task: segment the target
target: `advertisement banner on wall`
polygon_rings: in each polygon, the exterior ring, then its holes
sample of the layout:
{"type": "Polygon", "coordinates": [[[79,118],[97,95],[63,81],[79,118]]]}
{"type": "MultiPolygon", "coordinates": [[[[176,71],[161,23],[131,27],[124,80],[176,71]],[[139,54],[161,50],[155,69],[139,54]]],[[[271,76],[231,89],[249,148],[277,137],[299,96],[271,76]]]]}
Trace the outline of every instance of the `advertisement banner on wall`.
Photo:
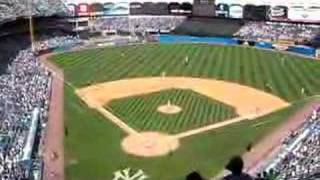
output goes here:
{"type": "Polygon", "coordinates": [[[239,19],[243,18],[243,6],[239,4],[231,4],[229,8],[229,17],[231,18],[235,18],[239,19]]]}
{"type": "Polygon", "coordinates": [[[221,17],[229,17],[229,5],[227,4],[219,3],[221,4],[217,4],[215,10],[215,12],[216,16],[221,17]]]}
{"type": "Polygon", "coordinates": [[[292,21],[310,22],[320,22],[320,6],[312,6],[308,7],[298,6],[293,6],[288,9],[288,19],[292,21]]]}
{"type": "Polygon", "coordinates": [[[77,15],[80,16],[88,16],[89,14],[89,5],[85,3],[80,3],[82,4],[78,4],[77,9],[77,15]]]}
{"type": "Polygon", "coordinates": [[[271,20],[286,20],[288,17],[288,8],[285,6],[275,6],[270,8],[267,14],[268,14],[268,18],[271,20]]]}
{"type": "Polygon", "coordinates": [[[305,8],[302,6],[291,6],[293,7],[289,7],[288,12],[288,19],[294,21],[307,21],[309,15],[305,8]]]}
{"type": "Polygon", "coordinates": [[[143,4],[139,2],[131,2],[129,6],[130,10],[130,15],[140,15],[144,13],[143,8],[143,4]]]}
{"type": "Polygon", "coordinates": [[[103,5],[104,11],[104,15],[129,15],[129,3],[127,2],[119,2],[115,3],[106,3],[103,5]]]}
{"type": "Polygon", "coordinates": [[[251,5],[245,5],[244,8],[243,17],[244,19],[255,20],[266,20],[267,18],[267,14],[269,10],[270,7],[268,6],[263,5],[259,6],[251,5]]]}
{"type": "Polygon", "coordinates": [[[170,14],[179,15],[187,15],[192,14],[193,5],[189,3],[185,2],[181,4],[176,2],[171,2],[173,3],[169,3],[168,8],[170,14]]]}
{"type": "Polygon", "coordinates": [[[103,15],[104,11],[103,4],[99,3],[94,3],[89,6],[90,15],[94,16],[97,15],[103,15]]]}
{"type": "Polygon", "coordinates": [[[68,4],[68,16],[76,16],[77,14],[77,6],[74,4],[68,4]]]}
{"type": "Polygon", "coordinates": [[[181,9],[182,14],[189,15],[187,14],[192,14],[193,5],[192,4],[187,2],[183,2],[181,5],[180,9],[181,9]]]}
{"type": "Polygon", "coordinates": [[[306,21],[316,22],[320,22],[320,6],[312,6],[306,9],[308,16],[306,19],[308,20],[306,21]]]}

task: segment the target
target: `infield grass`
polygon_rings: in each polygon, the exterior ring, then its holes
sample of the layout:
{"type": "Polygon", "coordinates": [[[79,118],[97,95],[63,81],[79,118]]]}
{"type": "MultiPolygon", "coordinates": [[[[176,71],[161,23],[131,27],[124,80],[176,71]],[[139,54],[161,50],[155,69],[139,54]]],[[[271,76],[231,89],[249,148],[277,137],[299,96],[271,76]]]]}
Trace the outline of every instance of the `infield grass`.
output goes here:
{"type": "Polygon", "coordinates": [[[114,100],[104,106],[133,128],[140,131],[158,131],[173,134],[200,127],[236,117],[237,115],[234,108],[220,102],[199,94],[191,90],[170,89],[143,95],[141,96],[136,96],[114,100]],[[158,106],[167,104],[168,99],[173,105],[177,105],[183,110],[176,114],[165,114],[157,111],[158,106]]]}

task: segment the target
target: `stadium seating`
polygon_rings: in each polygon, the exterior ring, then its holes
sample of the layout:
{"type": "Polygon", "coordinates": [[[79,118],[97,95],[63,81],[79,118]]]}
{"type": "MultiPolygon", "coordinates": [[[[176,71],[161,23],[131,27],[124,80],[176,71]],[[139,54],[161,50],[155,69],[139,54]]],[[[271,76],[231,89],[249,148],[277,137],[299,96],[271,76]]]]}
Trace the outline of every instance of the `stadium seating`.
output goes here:
{"type": "Polygon", "coordinates": [[[257,41],[261,40],[270,41],[274,41],[289,40],[297,42],[311,41],[317,35],[320,33],[320,26],[318,25],[295,24],[291,24],[282,22],[248,22],[237,32],[234,35],[239,37],[243,39],[245,39],[257,41]]]}
{"type": "MultiPolygon", "coordinates": [[[[35,168],[41,170],[42,161],[40,157],[31,157],[32,154],[40,149],[32,149],[35,138],[39,144],[35,147],[41,148],[41,141],[43,133],[43,125],[47,122],[51,83],[51,79],[49,71],[41,64],[36,54],[30,50],[30,43],[28,34],[24,33],[20,34],[9,34],[0,36],[1,41],[0,48],[0,111],[0,179],[30,179],[30,171],[35,168]]],[[[62,36],[61,32],[46,31],[48,32],[39,33],[38,41],[35,43],[37,51],[74,45],[81,42],[74,36],[62,36]]]]}
{"type": "MultiPolygon", "coordinates": [[[[27,1],[17,0],[5,0],[0,2],[0,24],[1,24],[8,21],[14,20],[17,18],[24,16],[29,16],[30,14],[30,10],[29,5],[31,5],[25,2],[27,1]]],[[[64,3],[60,0],[52,0],[48,1],[44,0],[39,0],[41,1],[37,1],[37,3],[33,3],[33,7],[31,10],[33,15],[36,16],[50,16],[58,14],[64,14],[67,12],[67,8],[64,3]]]]}
{"type": "MultiPolygon", "coordinates": [[[[38,118],[41,132],[47,121],[50,99],[51,75],[47,69],[41,64],[37,52],[79,45],[83,41],[77,37],[61,31],[39,30],[35,44],[36,52],[31,51],[27,25],[25,20],[17,29],[15,24],[7,24],[1,27],[0,36],[1,41],[0,48],[0,179],[28,179],[30,170],[34,166],[40,166],[42,159],[24,159],[28,156],[25,149],[29,142],[30,132],[34,132],[33,119],[38,118]]],[[[294,45],[298,43],[305,44],[312,42],[319,45],[320,25],[292,24],[288,23],[247,21],[236,19],[213,18],[178,16],[169,16],[169,10],[166,3],[161,4],[162,9],[155,9],[153,4],[148,2],[143,4],[144,11],[136,10],[138,16],[116,16],[93,19],[91,23],[92,28],[98,31],[149,33],[173,33],[181,36],[169,35],[159,35],[159,42],[172,43],[182,42],[226,44],[235,45],[239,42],[232,37],[236,37],[246,41],[255,42],[256,47],[267,48],[273,48],[272,42],[281,40],[292,41],[294,45]],[[205,37],[201,38],[193,36],[220,36],[218,37],[205,37]],[[149,15],[139,15],[145,12],[149,15]]],[[[320,108],[316,108],[306,120],[304,124],[283,141],[280,152],[271,159],[266,160],[266,166],[262,168],[256,179],[270,180],[279,178],[294,180],[315,179],[320,177],[320,108]]],[[[20,0],[5,0],[0,3],[0,25],[23,16],[30,16],[28,5],[20,0]]],[[[33,16],[50,16],[58,14],[65,14],[67,10],[62,0],[41,0],[34,4],[32,11],[33,16]]],[[[291,51],[312,56],[315,49],[302,46],[295,46],[287,49],[291,51]]],[[[57,27],[56,23],[46,23],[46,27],[57,27]]],[[[42,138],[40,134],[38,138],[42,138]]]]}
{"type": "Polygon", "coordinates": [[[277,179],[286,179],[295,180],[308,179],[312,179],[319,176],[320,168],[320,156],[319,158],[320,150],[320,107],[314,109],[312,114],[308,117],[307,117],[305,122],[298,130],[294,132],[288,137],[283,142],[280,152],[273,157],[266,165],[264,173],[267,178],[265,179],[270,179],[271,176],[277,179]]]}
{"type": "Polygon", "coordinates": [[[109,30],[107,31],[128,32],[151,32],[155,33],[162,32],[170,32],[182,23],[185,19],[185,17],[165,16],[134,16],[130,17],[126,16],[122,16],[120,17],[112,17],[100,18],[94,21],[93,25],[95,29],[102,31],[109,30]]]}

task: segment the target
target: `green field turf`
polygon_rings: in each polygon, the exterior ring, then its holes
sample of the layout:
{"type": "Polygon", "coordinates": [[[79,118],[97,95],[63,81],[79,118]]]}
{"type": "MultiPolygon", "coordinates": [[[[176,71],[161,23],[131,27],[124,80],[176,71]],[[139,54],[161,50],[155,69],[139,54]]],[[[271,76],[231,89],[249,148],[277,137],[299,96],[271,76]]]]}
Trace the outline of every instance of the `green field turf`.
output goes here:
{"type": "Polygon", "coordinates": [[[192,170],[198,170],[207,177],[212,176],[221,170],[230,156],[244,152],[246,145],[250,142],[257,142],[262,137],[283,122],[299,108],[304,105],[305,101],[297,101],[309,96],[319,94],[320,88],[320,63],[303,58],[284,54],[250,48],[187,44],[172,45],[166,44],[154,44],[142,46],[114,47],[55,55],[52,59],[64,70],[67,81],[76,87],[82,87],[90,83],[108,81],[131,77],[158,76],[164,71],[167,75],[201,77],[212,78],[236,82],[266,91],[281,97],[293,103],[290,107],[253,121],[246,121],[205,133],[186,138],[181,141],[181,147],[170,156],[153,158],[137,158],[124,153],[119,145],[125,135],[120,129],[107,120],[96,111],[88,108],[75,94],[71,87],[65,86],[65,120],[68,133],[65,138],[66,168],[67,179],[74,180],[85,180],[92,179],[96,180],[111,179],[114,171],[128,167],[142,169],[154,180],[182,180],[186,174],[192,170]],[[187,67],[183,62],[187,55],[190,62],[187,67]],[[305,88],[305,94],[301,94],[301,88],[305,88]],[[271,90],[266,84],[271,84],[271,90]]]}
{"type": "Polygon", "coordinates": [[[96,49],[57,55],[53,57],[58,65],[64,68],[67,80],[77,87],[85,86],[89,83],[116,80],[131,77],[158,76],[163,72],[166,72],[167,76],[173,75],[180,76],[205,77],[231,81],[246,85],[270,92],[289,101],[297,100],[306,96],[301,93],[301,88],[305,88],[305,95],[310,95],[319,94],[320,90],[320,63],[318,62],[295,56],[250,48],[227,46],[221,46],[185,44],[173,45],[175,44],[153,44],[145,46],[140,45],[123,47],[112,47],[101,49],[96,49]],[[188,66],[185,65],[184,60],[187,55],[190,61],[188,66]],[[271,85],[272,89],[271,91],[266,84],[271,85]]]}
{"type": "Polygon", "coordinates": [[[257,120],[241,122],[233,125],[186,138],[181,141],[181,146],[170,156],[154,158],[139,158],[126,154],[121,150],[120,143],[125,135],[119,128],[107,120],[96,111],[88,108],[74,93],[72,89],[66,86],[65,91],[65,125],[68,129],[68,133],[65,139],[66,179],[69,180],[111,180],[114,171],[128,167],[144,170],[150,177],[150,180],[184,180],[184,176],[192,170],[199,170],[205,177],[212,177],[222,169],[229,158],[233,155],[243,153],[249,142],[257,143],[259,139],[284,122],[287,117],[291,115],[305,104],[305,102],[298,102],[288,108],[257,120]]]}
{"type": "Polygon", "coordinates": [[[172,134],[181,132],[187,130],[192,129],[232,118],[237,116],[234,108],[192,91],[188,90],[171,89],[139,96],[130,97],[121,99],[114,100],[107,104],[107,109],[111,108],[111,112],[116,115],[134,129],[141,131],[158,131],[172,134]],[[168,99],[173,104],[182,108],[181,112],[177,114],[172,114],[170,115],[161,113],[157,111],[158,106],[167,104],[168,99]]]}

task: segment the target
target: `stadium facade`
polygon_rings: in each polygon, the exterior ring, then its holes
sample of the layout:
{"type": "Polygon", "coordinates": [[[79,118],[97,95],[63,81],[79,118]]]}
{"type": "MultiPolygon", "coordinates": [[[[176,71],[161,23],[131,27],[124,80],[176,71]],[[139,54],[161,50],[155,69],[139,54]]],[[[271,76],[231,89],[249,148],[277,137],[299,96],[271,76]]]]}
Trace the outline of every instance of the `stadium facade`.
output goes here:
{"type": "Polygon", "coordinates": [[[145,0],[127,1],[85,0],[81,1],[71,0],[64,2],[67,4],[70,16],[81,16],[104,15],[110,16],[115,15],[191,15],[192,11],[194,16],[208,16],[230,18],[256,20],[271,20],[282,21],[305,22],[313,22],[320,23],[320,2],[315,0],[307,1],[297,0],[289,2],[282,0],[239,0],[170,0],[145,0]]]}

